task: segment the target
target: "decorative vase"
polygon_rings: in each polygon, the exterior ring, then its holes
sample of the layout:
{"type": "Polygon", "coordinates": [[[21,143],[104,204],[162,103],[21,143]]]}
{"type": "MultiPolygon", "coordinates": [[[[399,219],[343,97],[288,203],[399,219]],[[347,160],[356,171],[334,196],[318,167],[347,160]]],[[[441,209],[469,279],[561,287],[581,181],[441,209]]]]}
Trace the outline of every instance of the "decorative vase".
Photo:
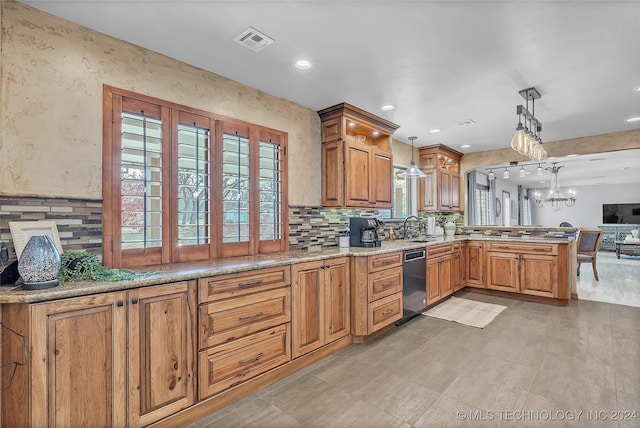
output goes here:
{"type": "Polygon", "coordinates": [[[37,235],[31,237],[24,248],[20,256],[18,263],[18,270],[24,282],[23,289],[28,290],[36,290],[54,287],[59,284],[57,278],[61,265],[61,257],[55,245],[49,236],[43,235],[37,235]]]}
{"type": "Polygon", "coordinates": [[[446,221],[444,224],[444,231],[446,236],[454,236],[456,228],[456,224],[452,221],[446,221]]]}

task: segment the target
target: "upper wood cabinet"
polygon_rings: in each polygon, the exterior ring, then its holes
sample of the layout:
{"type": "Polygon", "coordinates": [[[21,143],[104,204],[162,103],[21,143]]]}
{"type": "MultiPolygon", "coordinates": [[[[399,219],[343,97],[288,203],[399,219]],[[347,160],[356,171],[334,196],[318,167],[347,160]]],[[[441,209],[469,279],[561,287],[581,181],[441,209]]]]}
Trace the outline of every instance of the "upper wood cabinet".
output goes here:
{"type": "Polygon", "coordinates": [[[322,206],[339,207],[388,208],[392,206],[392,189],[393,159],[391,151],[392,134],[399,126],[346,103],[342,103],[322,110],[318,112],[322,122],[322,206]]]}
{"type": "Polygon", "coordinates": [[[420,201],[419,206],[421,211],[459,211],[462,209],[460,201],[460,179],[459,170],[460,160],[463,154],[445,145],[433,145],[420,148],[419,153],[421,170],[427,174],[426,178],[420,180],[420,201]]]}

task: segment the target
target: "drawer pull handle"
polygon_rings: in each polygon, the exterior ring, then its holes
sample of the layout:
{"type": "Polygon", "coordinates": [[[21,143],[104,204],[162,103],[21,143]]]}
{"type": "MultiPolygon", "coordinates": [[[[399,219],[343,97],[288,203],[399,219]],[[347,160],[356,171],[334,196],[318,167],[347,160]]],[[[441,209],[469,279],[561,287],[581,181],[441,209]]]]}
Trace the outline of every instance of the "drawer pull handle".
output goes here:
{"type": "Polygon", "coordinates": [[[533,248],[534,251],[548,251],[548,249],[546,248],[533,248]]]}
{"type": "Polygon", "coordinates": [[[381,265],[385,265],[390,264],[394,262],[393,260],[387,260],[380,262],[381,265]]]}
{"type": "Polygon", "coordinates": [[[388,309],[384,311],[383,310],[383,315],[388,315],[393,313],[395,309],[391,308],[389,309],[388,309]]]}
{"type": "Polygon", "coordinates": [[[383,284],[382,288],[385,289],[390,287],[394,285],[394,283],[393,282],[390,282],[383,284]]]}
{"type": "Polygon", "coordinates": [[[255,357],[239,361],[239,364],[242,365],[254,362],[260,359],[264,354],[261,351],[260,353],[255,356],[255,357]]]}
{"type": "Polygon", "coordinates": [[[259,317],[263,315],[265,313],[262,311],[259,312],[253,315],[243,316],[239,317],[239,321],[243,321],[259,317]]]}
{"type": "Polygon", "coordinates": [[[241,283],[240,282],[239,287],[243,288],[244,287],[249,287],[261,284],[263,281],[262,279],[259,279],[255,280],[241,283]]]}

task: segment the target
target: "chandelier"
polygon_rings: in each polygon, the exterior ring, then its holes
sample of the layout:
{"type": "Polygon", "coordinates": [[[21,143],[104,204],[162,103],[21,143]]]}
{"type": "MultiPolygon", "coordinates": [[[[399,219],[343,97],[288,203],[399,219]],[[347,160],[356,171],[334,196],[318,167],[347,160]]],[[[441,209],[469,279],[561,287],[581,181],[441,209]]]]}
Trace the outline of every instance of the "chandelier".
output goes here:
{"type": "Polygon", "coordinates": [[[526,101],[526,107],[522,105],[517,105],[517,113],[519,120],[516,131],[511,143],[511,146],[514,150],[530,159],[539,161],[547,157],[547,153],[543,147],[540,135],[542,128],[540,121],[535,116],[535,100],[542,97],[535,87],[531,87],[518,92],[526,101]],[[532,102],[532,112],[528,111],[530,99],[532,102]],[[524,126],[522,121],[524,116],[524,126]]]}
{"type": "Polygon", "coordinates": [[[572,207],[575,205],[576,197],[576,192],[570,189],[566,192],[569,194],[565,197],[560,188],[558,172],[563,166],[557,166],[557,162],[553,162],[551,167],[544,168],[547,170],[551,171],[551,183],[546,195],[539,191],[534,191],[534,199],[537,206],[542,206],[555,209],[553,211],[558,211],[564,207],[562,206],[572,207]]]}

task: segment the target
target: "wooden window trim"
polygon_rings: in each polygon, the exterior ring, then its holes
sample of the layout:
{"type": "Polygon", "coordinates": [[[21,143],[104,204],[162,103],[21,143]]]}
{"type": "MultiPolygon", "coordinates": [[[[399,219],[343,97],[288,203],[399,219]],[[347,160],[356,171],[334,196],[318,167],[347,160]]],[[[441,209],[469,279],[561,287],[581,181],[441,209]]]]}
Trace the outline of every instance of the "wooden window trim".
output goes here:
{"type": "Polygon", "coordinates": [[[108,267],[134,267],[264,253],[284,251],[288,250],[288,202],[287,133],[274,129],[215,114],[199,109],[104,85],[103,95],[103,264],[108,267]],[[122,98],[158,105],[162,121],[163,148],[162,171],[163,188],[162,247],[136,250],[122,250],[120,241],[121,225],[121,201],[120,190],[121,172],[120,143],[116,141],[121,136],[121,121],[113,115],[113,111],[122,111],[122,98]],[[211,139],[210,150],[210,240],[208,245],[178,247],[177,216],[177,128],[180,116],[186,117],[191,114],[198,126],[209,125],[211,139]],[[219,213],[222,202],[222,138],[223,130],[248,128],[250,157],[250,214],[249,241],[241,243],[222,243],[222,217],[219,213]],[[271,140],[282,147],[282,233],[280,240],[260,241],[259,228],[259,142],[271,140]]]}

